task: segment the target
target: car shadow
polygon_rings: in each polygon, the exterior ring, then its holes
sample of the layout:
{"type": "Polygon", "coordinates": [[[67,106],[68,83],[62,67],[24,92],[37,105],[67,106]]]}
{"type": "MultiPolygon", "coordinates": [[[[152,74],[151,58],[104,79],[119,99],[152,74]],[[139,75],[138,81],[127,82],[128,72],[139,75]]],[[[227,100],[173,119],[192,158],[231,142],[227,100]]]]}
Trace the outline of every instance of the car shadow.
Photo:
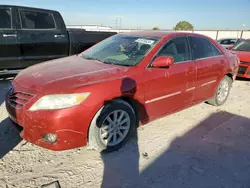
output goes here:
{"type": "Polygon", "coordinates": [[[4,102],[6,93],[7,93],[10,86],[10,80],[4,79],[0,79],[0,107],[4,102]]]}
{"type": "Polygon", "coordinates": [[[190,187],[194,188],[217,187],[224,187],[233,188],[248,187],[250,184],[249,172],[250,174],[250,119],[248,118],[222,111],[210,115],[210,116],[183,135],[176,138],[169,144],[167,141],[160,156],[155,156],[151,158],[149,164],[144,166],[145,168],[139,172],[139,158],[141,158],[138,150],[137,139],[118,152],[102,155],[105,167],[104,172],[102,186],[103,188],[110,187],[152,187],[156,188],[167,187],[175,187],[182,188],[190,187]]]}
{"type": "Polygon", "coordinates": [[[250,81],[250,79],[248,78],[236,77],[236,80],[239,81],[250,81]]]}
{"type": "Polygon", "coordinates": [[[21,130],[18,126],[17,126],[8,118],[7,118],[0,122],[0,159],[1,159],[8,153],[16,146],[22,141],[22,139],[19,134],[20,134],[21,130]]]}
{"type": "Polygon", "coordinates": [[[132,138],[126,146],[125,148],[121,149],[117,152],[110,153],[102,152],[101,154],[104,165],[103,181],[101,187],[106,188],[106,187],[111,188],[122,187],[119,185],[123,184],[123,186],[129,185],[134,182],[139,178],[139,157],[138,140],[137,129],[140,124],[145,124],[149,119],[145,108],[143,104],[142,104],[137,100],[135,98],[136,93],[137,89],[137,84],[135,80],[130,78],[123,79],[121,84],[120,89],[122,96],[125,96],[124,100],[130,103],[133,107],[137,116],[136,127],[132,138]],[[132,98],[134,100],[128,100],[132,98]],[[128,155],[127,151],[130,151],[128,155]],[[123,181],[126,180],[126,183],[123,181]],[[126,99],[126,95],[128,98],[126,99]]]}
{"type": "Polygon", "coordinates": [[[182,188],[191,187],[195,188],[212,187],[226,187],[230,188],[243,187],[248,187],[250,184],[249,171],[250,173],[250,150],[249,146],[250,142],[250,119],[248,118],[222,111],[211,115],[185,134],[177,138],[169,145],[168,149],[149,166],[141,172],[140,177],[143,183],[143,187],[166,187],[164,186],[182,188]]]}
{"type": "Polygon", "coordinates": [[[8,91],[10,84],[10,80],[6,78],[7,79],[1,79],[0,82],[0,114],[2,121],[0,121],[0,159],[2,158],[10,151],[22,140],[20,136],[19,137],[20,130],[8,117],[7,119],[7,114],[4,114],[4,110],[5,108],[4,104],[5,96],[8,91]],[[6,119],[5,117],[6,115],[6,119]]]}

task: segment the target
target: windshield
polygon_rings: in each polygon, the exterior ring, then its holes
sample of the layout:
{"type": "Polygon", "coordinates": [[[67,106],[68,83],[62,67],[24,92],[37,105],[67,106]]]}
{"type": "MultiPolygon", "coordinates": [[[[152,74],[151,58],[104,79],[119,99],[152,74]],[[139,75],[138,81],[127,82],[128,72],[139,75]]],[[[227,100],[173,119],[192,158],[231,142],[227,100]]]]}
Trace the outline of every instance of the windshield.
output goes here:
{"type": "Polygon", "coordinates": [[[138,64],[145,56],[155,45],[159,40],[159,38],[153,37],[146,37],[132,36],[120,35],[116,35],[105,40],[94,46],[83,53],[82,52],[82,57],[85,59],[90,59],[97,60],[103,63],[118,65],[125,66],[134,66],[138,64]]]}
{"type": "Polygon", "coordinates": [[[238,51],[246,51],[250,52],[250,41],[249,41],[245,40],[247,41],[243,41],[236,45],[233,49],[233,50],[238,51]]]}

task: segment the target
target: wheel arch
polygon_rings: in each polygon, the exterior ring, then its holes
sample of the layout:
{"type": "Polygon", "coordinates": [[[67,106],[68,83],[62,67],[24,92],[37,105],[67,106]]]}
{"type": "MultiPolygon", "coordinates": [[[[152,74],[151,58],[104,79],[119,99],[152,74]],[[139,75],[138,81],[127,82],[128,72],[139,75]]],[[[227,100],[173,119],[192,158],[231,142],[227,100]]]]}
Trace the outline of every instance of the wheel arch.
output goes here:
{"type": "Polygon", "coordinates": [[[233,74],[229,72],[228,72],[224,74],[223,75],[216,83],[215,87],[213,89],[213,96],[215,94],[216,90],[219,85],[221,81],[225,76],[229,77],[232,81],[233,83],[234,79],[233,78],[233,74]]]}
{"type": "Polygon", "coordinates": [[[110,100],[105,101],[103,105],[101,106],[92,119],[88,127],[87,138],[87,142],[89,142],[89,134],[91,125],[97,120],[97,118],[100,114],[105,106],[106,105],[112,102],[113,101],[117,100],[120,101],[118,100],[125,102],[134,110],[136,118],[137,127],[139,126],[140,116],[139,103],[134,99],[130,96],[119,96],[121,97],[117,97],[110,100]]]}
{"type": "Polygon", "coordinates": [[[232,73],[228,73],[224,75],[227,76],[233,80],[231,81],[235,80],[233,78],[233,74],[232,73]]]}

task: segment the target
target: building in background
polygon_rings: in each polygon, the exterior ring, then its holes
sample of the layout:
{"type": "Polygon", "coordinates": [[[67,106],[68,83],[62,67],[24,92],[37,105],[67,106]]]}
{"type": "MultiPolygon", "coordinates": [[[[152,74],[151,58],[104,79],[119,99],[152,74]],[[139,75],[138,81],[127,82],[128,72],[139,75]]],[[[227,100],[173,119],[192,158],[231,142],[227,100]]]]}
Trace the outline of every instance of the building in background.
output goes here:
{"type": "MultiPolygon", "coordinates": [[[[128,32],[135,31],[134,29],[113,29],[112,27],[100,25],[68,25],[65,27],[72,29],[85,29],[87,31],[101,31],[106,32],[104,31],[115,32],[128,32]]],[[[135,30],[137,31],[139,30],[135,30]]]]}
{"type": "Polygon", "coordinates": [[[88,30],[92,31],[90,30],[97,31],[107,31],[112,30],[112,27],[100,25],[67,25],[67,28],[75,28],[88,30]]]}
{"type": "MultiPolygon", "coordinates": [[[[185,31],[188,32],[202,34],[217,40],[224,38],[243,38],[247,39],[250,38],[250,31],[244,30],[195,30],[193,31],[185,31]]],[[[84,29],[88,31],[103,31],[118,32],[118,33],[122,32],[141,31],[143,30],[141,29],[113,29],[112,27],[100,25],[67,25],[67,28],[78,28],[84,29]]],[[[173,31],[171,30],[158,30],[161,31],[173,31]]],[[[149,29],[148,29],[146,30],[151,30],[149,29]]]]}

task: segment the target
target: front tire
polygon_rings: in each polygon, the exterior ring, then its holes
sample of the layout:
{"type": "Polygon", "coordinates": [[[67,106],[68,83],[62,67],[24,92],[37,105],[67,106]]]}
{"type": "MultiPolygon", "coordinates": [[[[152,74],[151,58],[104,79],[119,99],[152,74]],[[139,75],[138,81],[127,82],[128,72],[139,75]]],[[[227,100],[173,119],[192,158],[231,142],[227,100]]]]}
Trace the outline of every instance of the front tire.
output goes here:
{"type": "Polygon", "coordinates": [[[212,99],[208,100],[207,102],[212,105],[216,106],[220,106],[224,104],[227,100],[230,92],[230,90],[232,86],[232,79],[230,77],[226,76],[221,80],[221,81],[218,86],[216,90],[215,94],[212,99]]]}
{"type": "Polygon", "coordinates": [[[132,107],[126,102],[122,100],[114,100],[107,104],[100,110],[98,112],[93,119],[90,126],[89,131],[89,146],[93,149],[99,151],[111,152],[120,149],[129,139],[132,135],[136,128],[136,116],[134,111],[132,107]]]}

